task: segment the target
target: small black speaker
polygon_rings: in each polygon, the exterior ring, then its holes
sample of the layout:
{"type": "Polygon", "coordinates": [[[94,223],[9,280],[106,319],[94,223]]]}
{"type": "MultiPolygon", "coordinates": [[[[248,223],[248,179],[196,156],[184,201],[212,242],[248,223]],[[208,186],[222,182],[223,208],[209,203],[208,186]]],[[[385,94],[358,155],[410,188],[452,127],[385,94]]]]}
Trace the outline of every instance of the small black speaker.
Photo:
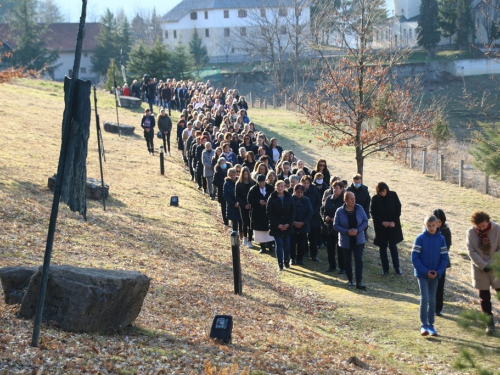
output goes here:
{"type": "Polygon", "coordinates": [[[172,196],[170,199],[170,206],[178,206],[179,204],[179,200],[178,196],[172,196]]]}
{"type": "Polygon", "coordinates": [[[231,337],[233,325],[233,320],[232,316],[226,315],[216,315],[214,318],[210,334],[210,338],[215,338],[224,342],[225,343],[231,343],[231,337]]]}

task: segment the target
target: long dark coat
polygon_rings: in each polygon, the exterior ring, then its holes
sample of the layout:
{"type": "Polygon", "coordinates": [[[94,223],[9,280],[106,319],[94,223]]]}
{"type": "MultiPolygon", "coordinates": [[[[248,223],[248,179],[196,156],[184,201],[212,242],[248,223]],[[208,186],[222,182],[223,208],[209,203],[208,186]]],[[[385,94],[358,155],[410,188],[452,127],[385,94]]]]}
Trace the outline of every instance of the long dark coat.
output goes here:
{"type": "Polygon", "coordinates": [[[374,244],[378,246],[383,246],[387,245],[389,240],[390,240],[396,243],[403,241],[403,236],[400,219],[401,213],[401,203],[396,192],[388,191],[385,197],[380,196],[378,194],[372,197],[371,208],[371,214],[373,219],[375,234],[374,244]],[[395,228],[386,228],[381,223],[385,221],[395,222],[395,228]]]}
{"type": "Polygon", "coordinates": [[[294,201],[296,210],[295,215],[295,219],[294,221],[298,222],[302,222],[305,224],[300,228],[294,228],[294,233],[302,234],[309,233],[311,228],[310,223],[313,216],[313,209],[310,200],[305,196],[299,199],[295,196],[292,197],[294,201]]]}
{"type": "Polygon", "coordinates": [[[231,179],[227,179],[223,186],[223,196],[226,201],[227,205],[226,209],[227,215],[227,219],[229,220],[241,222],[240,212],[238,208],[234,206],[237,202],[235,194],[235,183],[231,179]]]}
{"type": "Polygon", "coordinates": [[[269,220],[269,234],[274,237],[280,237],[291,236],[293,232],[293,222],[295,219],[295,204],[291,194],[285,190],[284,193],[284,197],[283,202],[278,196],[277,191],[274,191],[270,196],[268,200],[266,212],[269,220]],[[287,230],[283,231],[278,228],[279,224],[290,224],[287,230]]]}
{"type": "Polygon", "coordinates": [[[274,187],[271,185],[266,183],[265,187],[266,193],[264,197],[260,192],[260,188],[257,184],[251,187],[248,194],[248,201],[251,206],[251,210],[250,214],[251,218],[251,229],[259,231],[269,231],[269,224],[266,212],[266,205],[261,205],[259,200],[264,200],[267,202],[269,197],[272,193],[274,191],[274,187]]]}
{"type": "Polygon", "coordinates": [[[321,222],[320,209],[322,204],[320,196],[318,190],[315,186],[311,184],[309,188],[304,192],[304,196],[309,198],[313,211],[313,215],[310,222],[310,228],[312,229],[321,227],[321,222]]]}

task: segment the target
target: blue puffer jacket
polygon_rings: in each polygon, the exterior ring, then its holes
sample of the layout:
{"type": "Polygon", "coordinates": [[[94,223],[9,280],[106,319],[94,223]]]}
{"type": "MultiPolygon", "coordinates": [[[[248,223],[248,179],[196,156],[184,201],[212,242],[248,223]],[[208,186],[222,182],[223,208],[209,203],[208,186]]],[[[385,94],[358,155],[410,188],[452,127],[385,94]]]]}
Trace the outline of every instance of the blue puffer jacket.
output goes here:
{"type": "Polygon", "coordinates": [[[227,205],[226,207],[227,217],[228,220],[237,221],[241,221],[240,213],[238,208],[234,206],[237,202],[235,194],[235,183],[231,179],[227,179],[223,186],[223,196],[226,201],[227,205]]]}
{"type": "MultiPolygon", "coordinates": [[[[350,237],[352,237],[348,235],[349,228],[348,217],[345,209],[347,205],[344,203],[336,212],[334,220],[334,228],[339,234],[339,247],[349,249],[350,247],[350,237]]],[[[357,227],[356,228],[358,233],[356,237],[356,245],[364,244],[366,241],[364,232],[368,225],[368,218],[362,206],[356,203],[355,207],[355,211],[357,223],[357,227]]]]}
{"type": "Polygon", "coordinates": [[[438,230],[435,234],[431,234],[425,229],[421,234],[416,237],[411,254],[411,259],[414,266],[414,275],[417,277],[427,277],[428,272],[431,270],[435,270],[440,278],[445,270],[449,259],[447,246],[444,238],[438,230]]]}

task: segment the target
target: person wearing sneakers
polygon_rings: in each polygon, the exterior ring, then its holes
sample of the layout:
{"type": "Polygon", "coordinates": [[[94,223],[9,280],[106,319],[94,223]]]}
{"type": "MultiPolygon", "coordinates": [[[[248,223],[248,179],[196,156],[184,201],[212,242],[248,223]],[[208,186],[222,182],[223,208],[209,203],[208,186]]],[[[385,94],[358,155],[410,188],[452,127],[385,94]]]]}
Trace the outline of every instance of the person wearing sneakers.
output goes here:
{"type": "Polygon", "coordinates": [[[154,136],[155,118],[150,109],[147,108],[141,120],[141,126],[144,130],[144,137],[147,143],[148,151],[150,155],[154,155],[154,136]]]}
{"type": "Polygon", "coordinates": [[[486,330],[486,334],[493,334],[495,327],[493,318],[490,287],[500,293],[500,277],[494,274],[493,265],[495,258],[500,256],[500,225],[490,220],[490,216],[486,213],[482,211],[477,211],[472,214],[471,221],[473,226],[467,230],[466,243],[471,261],[471,275],[474,288],[478,289],[482,312],[490,317],[486,330]]]}
{"type": "Polygon", "coordinates": [[[172,155],[170,153],[170,136],[172,128],[172,122],[170,118],[166,113],[164,108],[160,108],[160,114],[158,118],[158,126],[162,136],[163,141],[164,151],[168,156],[172,155]]]}
{"type": "Polygon", "coordinates": [[[438,230],[438,219],[433,215],[424,218],[425,229],[421,234],[416,237],[411,254],[412,263],[414,267],[414,274],[417,278],[420,291],[420,315],[421,327],[420,331],[422,336],[437,336],[437,332],[434,327],[436,297],[436,293],[439,279],[445,270],[449,260],[448,251],[445,240],[438,230]]]}

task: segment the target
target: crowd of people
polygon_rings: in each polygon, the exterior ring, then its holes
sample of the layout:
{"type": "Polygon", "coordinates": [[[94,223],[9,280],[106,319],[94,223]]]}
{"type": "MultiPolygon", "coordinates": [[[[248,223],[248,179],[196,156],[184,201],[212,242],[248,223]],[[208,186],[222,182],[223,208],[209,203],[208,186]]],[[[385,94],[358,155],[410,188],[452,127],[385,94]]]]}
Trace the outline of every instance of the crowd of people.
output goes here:
{"type": "MultiPolygon", "coordinates": [[[[192,179],[200,191],[219,203],[223,225],[238,232],[243,245],[251,248],[258,242],[261,253],[275,253],[279,271],[295,266],[305,266],[304,260],[318,262],[318,249],[326,247],[329,265],[324,272],[337,272],[346,277],[347,285],[362,290],[367,289],[363,281],[363,255],[370,217],[373,221],[374,245],[378,245],[383,276],[390,275],[389,253],[395,274],[399,276],[403,274],[400,264],[398,244],[404,240],[400,217],[402,206],[398,196],[384,181],[378,183],[372,197],[360,174],[354,174],[351,182],[330,174],[326,159],[320,158],[311,169],[290,150],[283,149],[276,138],[269,138],[250,120],[246,100],[234,89],[220,89],[212,87],[210,83],[169,80],[163,82],[145,77],[141,90],[149,104],[141,121],[149,153],[154,155],[153,141],[156,121],[153,112],[153,105],[160,106],[158,122],[165,152],[170,155],[170,133],[175,132],[177,146],[192,179]],[[170,118],[172,109],[180,111],[176,131],[170,118]]],[[[424,220],[424,231],[415,240],[411,257],[421,296],[420,313],[422,335],[437,335],[434,325],[434,316],[442,316],[446,271],[451,265],[448,254],[451,244],[451,232],[446,223],[446,216],[442,209],[437,209],[424,220]]],[[[478,288],[483,311],[491,317],[490,333],[494,328],[489,287],[500,290],[500,281],[492,271],[493,253],[500,253],[500,226],[481,213],[476,213],[472,220],[473,224],[467,235],[474,285],[478,288]]]]}

